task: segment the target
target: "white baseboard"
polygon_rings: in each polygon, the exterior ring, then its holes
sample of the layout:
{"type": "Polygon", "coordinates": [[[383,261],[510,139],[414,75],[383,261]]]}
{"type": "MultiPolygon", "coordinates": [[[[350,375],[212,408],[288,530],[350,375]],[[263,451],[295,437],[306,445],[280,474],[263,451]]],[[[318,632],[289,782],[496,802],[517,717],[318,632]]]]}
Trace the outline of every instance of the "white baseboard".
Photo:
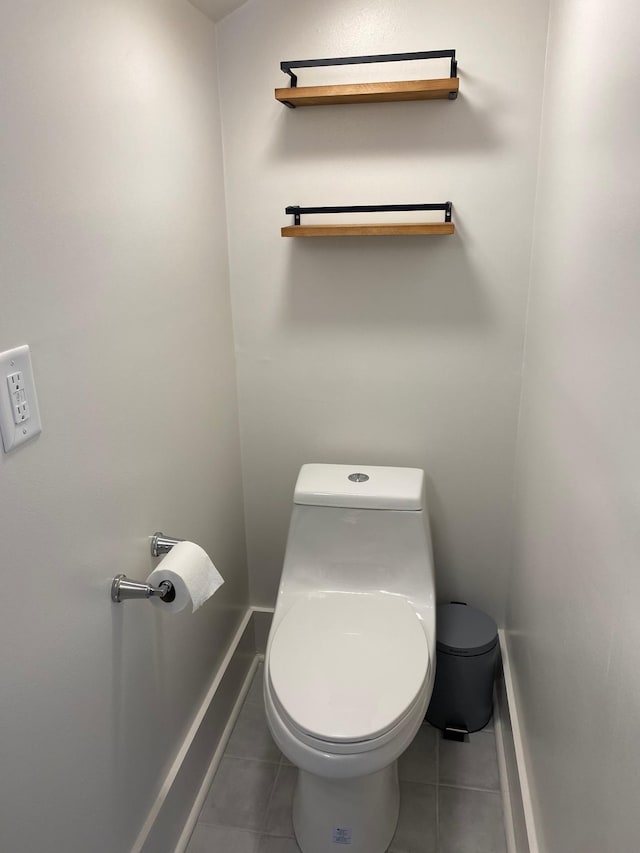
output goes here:
{"type": "Polygon", "coordinates": [[[256,670],[259,664],[264,658],[264,653],[273,615],[273,608],[253,607],[249,609],[251,620],[246,625],[251,629],[256,651],[255,656],[229,716],[228,720],[220,736],[219,741],[181,834],[175,847],[174,853],[184,853],[197,822],[201,810],[235,724],[249,690],[256,670]]]}
{"type": "Polygon", "coordinates": [[[509,652],[504,629],[498,631],[502,657],[502,673],[496,684],[496,702],[498,723],[496,727],[496,738],[503,799],[505,806],[505,828],[507,837],[508,853],[540,853],[537,835],[517,703],[514,690],[509,652]]]}
{"type": "Polygon", "coordinates": [[[259,662],[263,659],[263,655],[256,655],[246,677],[215,751],[211,761],[177,844],[174,853],[184,853],[187,847],[212,782],[219,765],[251,684],[259,662]]]}
{"type": "Polygon", "coordinates": [[[507,853],[528,853],[521,848],[519,850],[516,838],[515,820],[513,799],[509,784],[510,770],[508,764],[506,740],[507,736],[501,714],[503,713],[496,688],[494,692],[494,712],[493,716],[501,794],[502,798],[507,853]]]}
{"type": "Polygon", "coordinates": [[[199,812],[195,807],[205,796],[216,769],[258,662],[255,641],[254,608],[248,608],[237,629],[203,700],[198,709],[133,846],[130,853],[168,853],[185,850],[199,812]]]}

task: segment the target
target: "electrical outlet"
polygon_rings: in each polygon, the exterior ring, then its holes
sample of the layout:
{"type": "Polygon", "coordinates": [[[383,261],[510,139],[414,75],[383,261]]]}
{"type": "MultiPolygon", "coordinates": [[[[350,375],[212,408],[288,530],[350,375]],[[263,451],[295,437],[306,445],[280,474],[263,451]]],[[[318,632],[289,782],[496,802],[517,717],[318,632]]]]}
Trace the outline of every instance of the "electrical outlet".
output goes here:
{"type": "Polygon", "coordinates": [[[24,389],[24,379],[23,374],[20,370],[7,376],[7,383],[9,387],[9,391],[13,394],[20,391],[24,389]]]}
{"type": "Polygon", "coordinates": [[[30,416],[29,407],[26,401],[14,405],[14,420],[15,424],[20,424],[27,420],[30,416]]]}
{"type": "Polygon", "coordinates": [[[25,345],[0,354],[0,383],[2,375],[6,377],[6,385],[0,385],[0,427],[4,449],[6,453],[39,434],[42,430],[30,356],[29,347],[25,345]]]}

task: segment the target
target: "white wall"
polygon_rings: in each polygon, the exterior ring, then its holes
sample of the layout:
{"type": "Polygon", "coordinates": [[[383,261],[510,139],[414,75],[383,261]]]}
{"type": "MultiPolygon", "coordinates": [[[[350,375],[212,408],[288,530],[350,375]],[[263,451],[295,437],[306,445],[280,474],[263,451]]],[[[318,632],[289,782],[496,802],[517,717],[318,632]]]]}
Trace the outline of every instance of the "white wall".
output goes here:
{"type": "Polygon", "coordinates": [[[39,439],[0,459],[0,524],[2,592],[0,627],[0,850],[21,853],[49,850],[70,853],[124,853],[129,850],[221,658],[247,600],[238,439],[213,25],[183,0],[58,0],[3,4],[0,34],[0,278],[0,349],[30,343],[44,429],[39,439]],[[200,542],[212,554],[228,583],[196,616],[161,614],[145,602],[110,603],[110,580],[118,571],[143,580],[151,568],[147,537],[157,529],[200,542]]]}
{"type": "Polygon", "coordinates": [[[588,0],[553,0],[539,189],[518,462],[516,535],[509,612],[509,640],[543,850],[549,853],[622,853],[639,849],[640,749],[636,728],[640,714],[640,621],[638,613],[640,598],[640,396],[636,388],[640,349],[639,241],[640,123],[636,106],[640,92],[640,65],[637,45],[640,11],[630,0],[615,0],[605,5],[588,0]]]}
{"type": "MultiPolygon", "coordinates": [[[[295,477],[303,461],[323,461],[420,466],[427,469],[440,598],[463,598],[503,619],[508,553],[508,534],[547,20],[547,3],[463,0],[454,4],[375,0],[300,1],[252,0],[218,25],[234,324],[239,365],[239,393],[251,593],[254,604],[273,604],[281,567],[295,477]],[[273,89],[288,80],[279,70],[280,60],[451,48],[458,49],[462,93],[457,101],[288,110],[274,100],[273,89]],[[285,205],[427,202],[450,199],[455,203],[456,237],[295,241],[280,238],[285,205]]],[[[354,74],[424,74],[424,67],[398,70],[388,66],[354,70],[354,74]]],[[[447,64],[427,67],[426,74],[448,75],[447,64]]],[[[323,79],[356,79],[343,69],[323,79]]],[[[301,70],[301,86],[321,78],[301,70]]]]}

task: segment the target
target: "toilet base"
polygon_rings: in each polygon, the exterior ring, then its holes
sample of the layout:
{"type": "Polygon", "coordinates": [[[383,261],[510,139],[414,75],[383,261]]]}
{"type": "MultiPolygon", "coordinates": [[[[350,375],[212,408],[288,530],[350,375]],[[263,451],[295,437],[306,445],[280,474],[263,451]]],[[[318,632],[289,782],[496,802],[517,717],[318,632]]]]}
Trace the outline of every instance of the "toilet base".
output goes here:
{"type": "Polygon", "coordinates": [[[327,779],[299,769],[293,804],[293,821],[296,838],[302,853],[364,853],[386,853],[396,830],[400,806],[397,760],[390,765],[375,773],[366,776],[346,779],[327,779]]]}

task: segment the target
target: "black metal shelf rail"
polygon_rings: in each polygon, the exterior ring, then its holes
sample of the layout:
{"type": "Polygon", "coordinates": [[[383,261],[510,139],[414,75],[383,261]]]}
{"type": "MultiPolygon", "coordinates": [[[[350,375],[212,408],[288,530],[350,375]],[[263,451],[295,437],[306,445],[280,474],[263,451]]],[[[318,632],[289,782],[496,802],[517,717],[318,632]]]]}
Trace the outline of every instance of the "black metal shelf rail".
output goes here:
{"type": "MultiPolygon", "coordinates": [[[[318,59],[291,61],[284,61],[280,63],[281,70],[290,76],[292,89],[298,86],[298,78],[292,69],[376,63],[450,58],[451,62],[450,69],[450,77],[454,79],[457,75],[457,63],[455,50],[443,50],[441,51],[429,51],[363,56],[318,59]]],[[[457,96],[457,92],[451,92],[449,98],[454,100],[457,96]]]]}
{"type": "Polygon", "coordinates": [[[447,223],[451,222],[452,210],[452,202],[448,201],[443,203],[425,204],[385,205],[347,206],[334,206],[312,207],[289,206],[285,207],[285,213],[294,216],[294,225],[300,225],[300,215],[314,214],[368,213],[383,212],[433,211],[444,211],[444,221],[447,223]]]}

